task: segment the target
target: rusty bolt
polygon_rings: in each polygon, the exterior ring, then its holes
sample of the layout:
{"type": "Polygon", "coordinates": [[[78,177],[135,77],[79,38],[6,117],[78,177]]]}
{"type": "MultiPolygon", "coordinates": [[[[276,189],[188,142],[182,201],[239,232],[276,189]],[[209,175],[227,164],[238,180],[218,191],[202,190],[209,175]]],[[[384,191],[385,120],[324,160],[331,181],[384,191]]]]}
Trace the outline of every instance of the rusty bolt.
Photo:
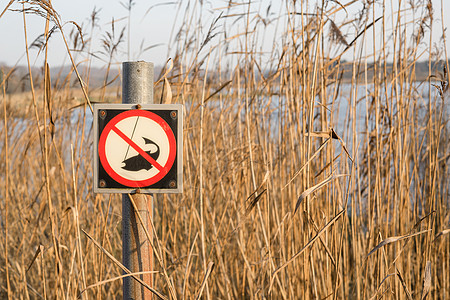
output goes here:
{"type": "Polygon", "coordinates": [[[99,185],[99,186],[103,188],[106,187],[106,182],[104,180],[100,180],[99,185]]]}
{"type": "Polygon", "coordinates": [[[177,111],[171,111],[170,115],[172,119],[176,119],[177,117],[177,111]]]}
{"type": "Polygon", "coordinates": [[[136,109],[141,109],[142,106],[139,104],[137,104],[136,107],[136,109]]]}
{"type": "Polygon", "coordinates": [[[100,110],[100,116],[103,120],[106,116],[106,111],[104,110],[100,110]]]}
{"type": "Polygon", "coordinates": [[[175,180],[171,180],[169,183],[169,187],[171,188],[175,188],[176,186],[176,181],[175,180]]]}

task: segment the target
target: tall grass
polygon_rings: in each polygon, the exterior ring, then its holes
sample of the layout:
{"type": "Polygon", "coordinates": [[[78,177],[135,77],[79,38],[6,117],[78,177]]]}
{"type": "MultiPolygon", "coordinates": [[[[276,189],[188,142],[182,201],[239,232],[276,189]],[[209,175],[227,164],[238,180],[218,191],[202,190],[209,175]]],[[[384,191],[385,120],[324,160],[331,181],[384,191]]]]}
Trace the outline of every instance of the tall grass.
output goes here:
{"type": "MultiPolygon", "coordinates": [[[[430,1],[408,1],[396,6],[385,1],[331,1],[235,2],[181,1],[171,5],[178,15],[168,53],[170,59],[155,84],[155,102],[185,104],[184,153],[184,193],[177,195],[155,195],[154,240],[156,261],[153,288],[167,298],[190,299],[380,299],[444,299],[450,296],[449,110],[448,105],[448,67],[444,28],[436,29],[437,15],[430,1]],[[430,61],[425,77],[417,70],[421,59],[430,61]],[[443,39],[434,42],[432,30],[440,30],[443,39]]],[[[91,101],[120,102],[119,92],[113,93],[119,79],[112,71],[120,47],[124,47],[126,30],[113,21],[102,37],[106,74],[102,87],[90,87],[90,66],[95,57],[92,50],[98,11],[94,11],[87,32],[78,26],[66,43],[73,70],[63,81],[54,81],[46,57],[52,53],[45,40],[68,36],[50,2],[42,0],[8,4],[23,14],[25,33],[28,12],[48,18],[41,47],[45,57],[42,75],[37,80],[30,68],[27,77],[32,91],[19,94],[8,93],[8,82],[14,81],[14,69],[3,69],[1,82],[2,122],[0,126],[1,246],[1,298],[105,299],[121,296],[121,196],[92,193],[92,132],[91,101]],[[86,56],[71,55],[74,47],[86,56]]],[[[130,25],[132,1],[129,1],[128,21],[130,25]]]]}

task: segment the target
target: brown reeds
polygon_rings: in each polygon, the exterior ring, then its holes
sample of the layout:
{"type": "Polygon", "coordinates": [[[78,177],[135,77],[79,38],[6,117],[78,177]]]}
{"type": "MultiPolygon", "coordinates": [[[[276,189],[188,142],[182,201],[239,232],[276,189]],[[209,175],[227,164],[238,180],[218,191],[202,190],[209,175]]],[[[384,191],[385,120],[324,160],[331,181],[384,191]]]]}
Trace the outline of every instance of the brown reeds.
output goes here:
{"type": "MultiPolygon", "coordinates": [[[[177,23],[173,27],[167,62],[153,62],[163,67],[155,86],[155,98],[161,103],[184,103],[184,193],[155,195],[155,217],[145,235],[154,237],[152,243],[155,259],[154,286],[142,285],[163,299],[440,299],[450,298],[450,221],[449,186],[450,132],[448,98],[448,66],[444,28],[437,29],[432,1],[411,1],[388,4],[384,1],[331,1],[235,2],[182,1],[164,3],[163,7],[177,10],[177,23]],[[434,42],[432,30],[441,31],[443,40],[434,42]]],[[[120,297],[122,277],[140,278],[121,265],[120,196],[92,193],[92,134],[91,100],[120,102],[115,67],[122,46],[130,53],[130,25],[134,1],[123,2],[127,10],[127,28],[114,21],[104,30],[96,25],[99,10],[93,11],[89,33],[73,22],[76,34],[67,36],[50,1],[9,2],[0,14],[22,12],[26,34],[28,13],[44,17],[43,38],[38,55],[52,55],[47,40],[60,35],[66,46],[72,69],[66,77],[56,76],[45,58],[42,73],[32,70],[27,46],[27,75],[22,78],[14,68],[3,68],[0,79],[3,106],[0,136],[0,224],[1,298],[104,299],[120,297]],[[105,64],[105,75],[97,86],[92,83],[91,64],[100,54],[105,64]],[[103,53],[93,50],[94,29],[102,32],[103,53]],[[72,55],[68,43],[74,43],[84,55],[72,55]],[[14,85],[24,88],[15,94],[14,85]],[[50,30],[54,24],[60,31],[50,30]],[[70,38],[84,41],[75,43],[70,38]]],[[[154,5],[143,15],[150,18],[154,5]]]]}

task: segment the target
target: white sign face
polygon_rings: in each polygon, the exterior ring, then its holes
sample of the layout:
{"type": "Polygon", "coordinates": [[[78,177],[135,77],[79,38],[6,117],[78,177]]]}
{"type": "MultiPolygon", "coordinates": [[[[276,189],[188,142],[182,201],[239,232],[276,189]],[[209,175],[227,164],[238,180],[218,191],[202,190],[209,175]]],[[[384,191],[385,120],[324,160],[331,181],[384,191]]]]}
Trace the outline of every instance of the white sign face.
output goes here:
{"type": "Polygon", "coordinates": [[[161,166],[166,165],[168,160],[170,147],[168,138],[160,125],[150,118],[132,116],[119,121],[115,126],[115,130],[111,130],[106,138],[105,147],[105,155],[113,171],[120,176],[129,180],[142,181],[154,177],[161,171],[149,162],[135,149],[116,132],[119,131],[126,136],[138,146],[142,151],[146,152],[161,166]]]}
{"type": "Polygon", "coordinates": [[[126,104],[109,105],[96,105],[94,113],[94,128],[97,135],[97,140],[94,159],[96,163],[94,175],[94,191],[99,192],[132,192],[138,189],[142,192],[181,192],[182,178],[181,170],[182,160],[181,150],[182,130],[182,105],[156,105],[158,109],[154,109],[155,105],[144,105],[139,109],[132,109],[134,105],[126,104]]]}

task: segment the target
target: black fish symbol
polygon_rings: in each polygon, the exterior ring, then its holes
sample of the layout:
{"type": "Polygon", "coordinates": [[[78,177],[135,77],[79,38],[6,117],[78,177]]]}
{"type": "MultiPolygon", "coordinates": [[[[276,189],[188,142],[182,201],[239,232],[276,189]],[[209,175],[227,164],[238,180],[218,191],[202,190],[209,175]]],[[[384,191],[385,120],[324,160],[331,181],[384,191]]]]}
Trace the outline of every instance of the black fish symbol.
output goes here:
{"type": "MultiPolygon", "coordinates": [[[[129,171],[138,171],[143,169],[148,170],[152,168],[154,166],[140,154],[137,155],[129,158],[122,162],[126,164],[122,168],[129,171]]],[[[151,154],[151,150],[145,152],[156,161],[158,158],[160,153],[160,149],[158,145],[152,141],[144,137],[143,138],[144,140],[146,145],[148,144],[152,144],[156,146],[157,150],[151,154]]]]}

